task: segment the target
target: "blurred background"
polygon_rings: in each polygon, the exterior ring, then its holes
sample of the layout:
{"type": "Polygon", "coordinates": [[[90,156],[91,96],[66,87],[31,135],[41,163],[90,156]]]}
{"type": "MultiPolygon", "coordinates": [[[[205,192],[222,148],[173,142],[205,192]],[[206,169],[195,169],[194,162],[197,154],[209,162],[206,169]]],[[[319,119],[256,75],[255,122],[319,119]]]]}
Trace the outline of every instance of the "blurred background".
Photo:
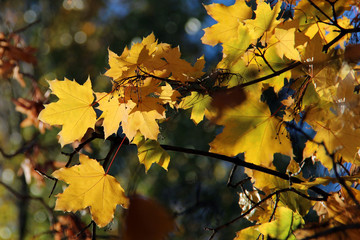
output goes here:
{"type": "MultiPolygon", "coordinates": [[[[214,20],[207,15],[203,5],[219,1],[229,6],[235,1],[165,0],[59,0],[55,1],[39,0],[0,0],[0,33],[3,33],[1,43],[10,43],[21,48],[25,53],[15,64],[19,67],[18,76],[7,77],[4,72],[0,72],[0,179],[0,239],[62,239],[54,233],[56,226],[51,226],[51,209],[55,202],[55,194],[61,192],[65,184],[58,184],[53,195],[49,196],[55,181],[46,178],[38,172],[49,175],[55,170],[64,166],[68,158],[61,151],[70,153],[74,146],[66,146],[62,150],[55,137],[60,129],[54,128],[48,129],[44,126],[36,126],[36,114],[48,100],[49,94],[47,80],[69,78],[82,83],[90,76],[95,91],[110,91],[112,82],[102,74],[108,69],[107,59],[108,49],[118,54],[122,54],[123,49],[153,32],[159,41],[180,47],[183,58],[192,63],[201,55],[205,55],[207,63],[205,71],[211,71],[221,56],[221,48],[202,45],[200,38],[204,35],[202,29],[213,24],[214,20]],[[28,127],[26,121],[33,121],[28,127]],[[28,56],[35,56],[36,60],[28,56]]],[[[241,211],[238,205],[238,189],[226,186],[232,165],[217,160],[178,153],[172,153],[168,172],[154,165],[146,175],[143,166],[139,165],[134,147],[127,146],[122,148],[111,170],[111,174],[116,175],[126,192],[136,193],[155,199],[176,218],[177,229],[169,239],[207,239],[211,234],[205,227],[216,227],[238,216],[241,211]]],[[[189,118],[189,112],[184,111],[170,113],[171,119],[161,125],[160,141],[165,144],[207,151],[209,142],[213,139],[218,128],[206,121],[201,122],[197,127],[189,118]]],[[[108,141],[94,140],[84,151],[93,158],[101,159],[105,157],[110,147],[108,141]]],[[[117,209],[115,219],[108,227],[98,231],[99,237],[119,236],[122,225],[122,209],[117,209]]],[[[233,239],[242,222],[238,222],[232,226],[223,230],[216,235],[215,239],[233,239]]],[[[91,220],[85,210],[75,214],[70,214],[72,220],[77,219],[82,220],[85,227],[91,220]]],[[[242,176],[241,171],[234,180],[239,180],[242,176]]],[[[61,212],[55,212],[56,216],[64,214],[61,212]]]]}

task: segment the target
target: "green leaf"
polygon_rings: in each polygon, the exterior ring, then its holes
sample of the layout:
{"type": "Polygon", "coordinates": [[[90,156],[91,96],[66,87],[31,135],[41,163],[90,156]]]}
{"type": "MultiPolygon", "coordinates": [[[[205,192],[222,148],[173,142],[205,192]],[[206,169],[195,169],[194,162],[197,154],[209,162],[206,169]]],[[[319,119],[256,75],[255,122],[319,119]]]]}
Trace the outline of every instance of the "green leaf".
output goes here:
{"type": "Polygon", "coordinates": [[[297,229],[305,223],[303,219],[299,214],[294,212],[290,209],[285,207],[277,207],[275,215],[275,220],[271,222],[262,224],[258,228],[259,232],[263,234],[272,238],[280,240],[284,239],[296,239],[292,232],[297,229]]]}

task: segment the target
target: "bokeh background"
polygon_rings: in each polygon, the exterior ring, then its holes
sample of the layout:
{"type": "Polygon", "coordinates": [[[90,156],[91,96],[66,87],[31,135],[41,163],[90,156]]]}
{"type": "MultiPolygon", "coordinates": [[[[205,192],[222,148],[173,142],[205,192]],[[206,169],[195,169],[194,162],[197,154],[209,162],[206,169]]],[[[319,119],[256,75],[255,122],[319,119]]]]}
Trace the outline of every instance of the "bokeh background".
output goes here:
{"type": "MultiPolygon", "coordinates": [[[[64,165],[68,158],[60,152],[71,152],[73,145],[61,149],[56,137],[59,129],[53,128],[41,133],[33,126],[23,128],[19,125],[27,116],[15,110],[14,99],[22,98],[32,100],[38,91],[45,96],[49,95],[47,80],[69,78],[82,83],[90,76],[95,91],[109,91],[111,87],[110,79],[102,75],[108,67],[107,60],[108,48],[120,55],[126,45],[127,47],[153,32],[159,41],[179,46],[184,59],[193,62],[203,54],[207,60],[206,71],[212,71],[221,56],[221,47],[211,47],[202,45],[201,40],[203,33],[202,29],[213,24],[214,20],[207,15],[203,5],[221,1],[228,6],[235,1],[165,0],[22,0],[0,0],[0,31],[6,35],[16,32],[22,38],[21,44],[34,47],[37,63],[33,64],[22,62],[20,66],[26,84],[24,88],[14,79],[0,79],[0,148],[4,154],[0,155],[0,180],[15,190],[17,194],[0,184],[0,239],[53,239],[55,234],[51,230],[50,215],[45,205],[53,207],[55,202],[54,194],[48,197],[55,182],[36,173],[35,168],[47,174],[64,165]],[[42,199],[45,204],[26,196],[42,199]]],[[[238,188],[227,187],[228,178],[232,165],[217,160],[178,153],[172,153],[168,172],[155,165],[146,173],[136,158],[136,149],[130,145],[121,149],[111,170],[111,174],[115,174],[127,193],[136,193],[155,199],[175,217],[178,229],[170,235],[170,239],[207,239],[212,233],[203,229],[218,226],[239,215],[241,210],[238,206],[238,188]]],[[[162,123],[160,141],[166,144],[208,151],[208,144],[214,137],[219,128],[206,121],[196,126],[189,118],[189,111],[172,111],[170,120],[162,123]]],[[[107,141],[95,140],[85,149],[85,153],[94,158],[100,159],[105,157],[110,147],[107,141]]],[[[117,209],[115,219],[108,227],[98,231],[99,236],[119,236],[122,226],[122,209],[117,209]]],[[[215,239],[232,239],[237,231],[244,222],[238,222],[218,233],[215,239]]],[[[87,225],[91,221],[85,210],[75,215],[87,225]]],[[[55,194],[62,191],[64,184],[58,184],[55,190],[55,194]]],[[[243,177],[240,170],[233,182],[243,177]]],[[[54,213],[62,216],[62,211],[54,213]]]]}

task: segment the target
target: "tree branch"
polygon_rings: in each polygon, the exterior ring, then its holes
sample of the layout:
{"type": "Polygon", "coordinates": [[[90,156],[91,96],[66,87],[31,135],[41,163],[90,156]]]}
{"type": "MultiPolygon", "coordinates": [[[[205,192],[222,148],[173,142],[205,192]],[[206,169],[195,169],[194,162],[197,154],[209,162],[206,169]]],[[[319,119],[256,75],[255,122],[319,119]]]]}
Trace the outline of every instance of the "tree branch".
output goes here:
{"type": "MultiPolygon", "coordinates": [[[[287,175],[289,174],[279,172],[262,166],[247,162],[235,157],[229,157],[224,155],[198,150],[179,147],[167,145],[161,145],[162,149],[173,151],[180,152],[197,155],[209,157],[222,160],[225,161],[244,167],[254,170],[258,171],[275,176],[285,180],[289,180],[293,183],[300,183],[304,182],[300,179],[292,176],[287,175]]],[[[309,189],[326,198],[330,195],[329,194],[322,190],[316,187],[310,187],[309,189]]]]}
{"type": "Polygon", "coordinates": [[[357,231],[360,227],[360,223],[355,223],[353,224],[343,225],[334,227],[320,232],[316,233],[313,235],[308,237],[302,238],[302,240],[319,239],[319,237],[321,237],[336,233],[337,232],[345,232],[345,230],[352,229],[357,229],[357,231]]]}
{"type": "Polygon", "coordinates": [[[48,212],[51,217],[51,220],[55,218],[54,217],[53,209],[46,204],[43,198],[31,196],[32,195],[25,195],[21,193],[18,192],[10,186],[5,183],[2,181],[0,181],[0,185],[2,185],[3,186],[17,198],[21,199],[25,199],[39,201],[45,208],[48,212]]]}
{"type": "Polygon", "coordinates": [[[209,239],[210,240],[214,237],[217,232],[226,227],[227,227],[240,219],[244,217],[254,210],[254,209],[258,207],[263,203],[267,201],[269,199],[273,197],[271,196],[277,195],[284,192],[288,192],[290,191],[300,195],[301,196],[313,201],[326,201],[326,198],[317,198],[311,197],[301,193],[298,191],[292,188],[284,188],[286,189],[282,189],[275,191],[272,193],[268,195],[260,201],[255,204],[249,209],[245,212],[239,216],[224,224],[213,229],[209,228],[205,228],[208,230],[212,230],[213,232],[209,239]]]}
{"type": "Polygon", "coordinates": [[[0,153],[6,158],[11,158],[19,154],[21,154],[25,152],[29,149],[33,147],[37,141],[37,134],[33,139],[28,142],[23,144],[20,148],[13,153],[12,154],[6,153],[1,147],[0,149],[0,153]]]}

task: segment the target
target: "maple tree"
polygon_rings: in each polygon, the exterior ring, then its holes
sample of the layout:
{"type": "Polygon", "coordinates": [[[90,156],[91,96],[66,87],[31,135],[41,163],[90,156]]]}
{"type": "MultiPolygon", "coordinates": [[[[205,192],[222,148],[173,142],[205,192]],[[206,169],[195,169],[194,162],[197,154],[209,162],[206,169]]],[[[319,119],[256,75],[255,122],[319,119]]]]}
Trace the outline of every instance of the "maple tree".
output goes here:
{"type": "MultiPolygon", "coordinates": [[[[359,111],[359,61],[359,2],[346,0],[254,1],[237,0],[230,6],[218,3],[204,5],[207,13],[217,22],[203,31],[202,43],[213,46],[221,44],[223,56],[214,69],[206,70],[204,56],[199,56],[193,64],[181,58],[180,48],[159,42],[152,33],[118,53],[108,49],[108,68],[104,74],[111,85],[111,90],[98,92],[91,87],[96,81],[89,78],[82,84],[66,79],[48,80],[50,91],[54,98],[43,95],[35,83],[32,100],[20,98],[14,100],[17,110],[27,115],[27,119],[20,124],[22,128],[33,124],[42,135],[53,126],[60,126],[58,141],[63,149],[72,149],[70,153],[62,152],[67,158],[66,164],[53,165],[50,173],[33,168],[33,174],[54,180],[51,196],[61,180],[68,184],[63,192],[57,194],[54,209],[46,204],[43,199],[22,195],[4,182],[0,183],[16,196],[36,200],[45,206],[54,219],[51,228],[60,236],[69,227],[68,237],[73,237],[76,231],[88,238],[88,228],[92,225],[92,237],[96,238],[96,226],[102,228],[113,222],[117,204],[126,209],[122,234],[125,239],[161,239],[176,231],[176,221],[163,207],[154,201],[122,188],[125,179],[111,172],[121,148],[125,146],[136,146],[139,163],[144,165],[146,174],[152,174],[151,168],[155,164],[171,172],[172,152],[201,156],[233,164],[233,169],[229,172],[228,185],[237,189],[241,215],[231,219],[222,219],[223,225],[207,226],[209,240],[213,239],[230,226],[239,226],[232,239],[346,239],[359,235],[360,190],[359,185],[360,136],[359,111]],[[176,114],[183,111],[192,112],[185,116],[192,120],[196,129],[202,122],[217,127],[214,138],[208,142],[209,151],[171,145],[162,139],[165,124],[175,120],[176,114]],[[74,212],[89,209],[90,223],[86,228],[76,217],[56,217],[53,211],[74,212]],[[111,144],[104,158],[92,156],[91,143],[99,139],[111,144]],[[241,167],[245,171],[238,183],[233,183],[237,171],[241,167]],[[247,220],[247,225],[239,224],[239,220],[247,220]],[[142,219],[137,227],[137,218],[142,219]],[[74,161],[79,157],[79,165],[74,161]]],[[[18,69],[20,61],[36,64],[32,48],[15,46],[16,35],[1,35],[1,78],[9,78],[10,73],[25,88],[25,83],[18,69]]],[[[16,152],[24,152],[36,145],[25,146],[16,152]]],[[[1,151],[6,158],[11,156],[1,151]]]]}

